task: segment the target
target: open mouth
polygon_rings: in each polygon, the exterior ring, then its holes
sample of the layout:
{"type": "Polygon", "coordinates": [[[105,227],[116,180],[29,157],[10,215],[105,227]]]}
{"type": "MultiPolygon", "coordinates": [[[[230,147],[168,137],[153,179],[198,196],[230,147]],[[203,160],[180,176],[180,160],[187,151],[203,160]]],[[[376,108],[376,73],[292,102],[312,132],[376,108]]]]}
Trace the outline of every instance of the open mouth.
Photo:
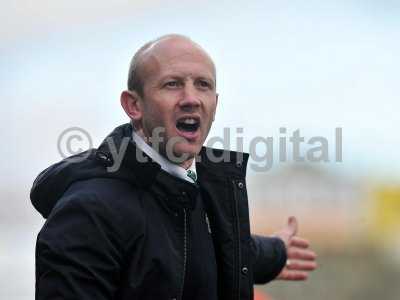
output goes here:
{"type": "Polygon", "coordinates": [[[200,126],[200,122],[198,118],[189,117],[185,117],[178,120],[176,124],[177,129],[183,132],[189,132],[193,133],[197,131],[198,130],[200,126]]]}

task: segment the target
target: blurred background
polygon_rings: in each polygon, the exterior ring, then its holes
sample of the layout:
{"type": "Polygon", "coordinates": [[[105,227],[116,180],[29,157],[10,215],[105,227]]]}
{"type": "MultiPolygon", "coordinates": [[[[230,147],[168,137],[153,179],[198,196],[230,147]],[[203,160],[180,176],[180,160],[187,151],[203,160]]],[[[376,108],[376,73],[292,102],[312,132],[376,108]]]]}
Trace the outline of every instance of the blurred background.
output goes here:
{"type": "MultiPolygon", "coordinates": [[[[127,121],[119,103],[120,92],[125,88],[129,62],[135,51],[144,43],[163,34],[178,33],[187,35],[207,49],[216,62],[219,100],[217,115],[210,137],[223,137],[223,128],[242,128],[243,133],[230,135],[233,142],[237,136],[243,137],[243,149],[248,152],[255,137],[272,137],[274,142],[272,167],[261,171],[253,166],[265,165],[265,161],[252,161],[248,171],[248,189],[253,232],[269,234],[283,226],[290,215],[297,215],[300,226],[300,234],[311,240],[319,255],[319,268],[306,283],[274,282],[266,286],[257,286],[260,299],[288,300],[341,299],[399,299],[400,251],[400,136],[398,132],[400,104],[399,76],[400,62],[400,2],[395,0],[299,1],[130,1],[126,0],[100,1],[1,0],[0,20],[0,87],[1,111],[0,234],[0,299],[21,300],[34,299],[34,252],[36,236],[44,221],[30,204],[29,191],[35,177],[43,169],[62,158],[57,148],[57,141],[63,130],[73,126],[81,127],[89,133],[94,147],[116,126],[127,121]],[[293,160],[294,150],[288,139],[296,129],[306,139],[299,150],[304,157],[311,146],[307,143],[312,137],[323,137],[329,144],[329,150],[319,162],[293,160]],[[279,139],[287,139],[287,159],[280,161],[279,139]],[[341,141],[335,135],[335,128],[342,128],[341,141]],[[286,127],[286,135],[279,130],[286,127]]],[[[90,144],[77,141],[72,148],[85,150],[90,144]]],[[[261,144],[256,150],[259,156],[272,151],[261,144]]],[[[229,146],[235,150],[239,146],[233,143],[229,146]]]]}

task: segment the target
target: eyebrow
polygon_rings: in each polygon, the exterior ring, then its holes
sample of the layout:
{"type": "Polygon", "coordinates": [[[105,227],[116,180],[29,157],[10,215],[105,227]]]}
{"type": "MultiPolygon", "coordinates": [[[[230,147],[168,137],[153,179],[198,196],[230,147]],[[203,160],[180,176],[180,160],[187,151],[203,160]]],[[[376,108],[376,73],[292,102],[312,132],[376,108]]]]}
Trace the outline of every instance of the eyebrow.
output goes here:
{"type": "Polygon", "coordinates": [[[177,79],[181,80],[184,78],[191,77],[195,79],[200,79],[204,80],[209,81],[215,85],[215,80],[212,76],[202,75],[195,75],[197,76],[182,74],[170,74],[168,75],[163,76],[158,80],[160,81],[164,81],[168,79],[177,79]]]}

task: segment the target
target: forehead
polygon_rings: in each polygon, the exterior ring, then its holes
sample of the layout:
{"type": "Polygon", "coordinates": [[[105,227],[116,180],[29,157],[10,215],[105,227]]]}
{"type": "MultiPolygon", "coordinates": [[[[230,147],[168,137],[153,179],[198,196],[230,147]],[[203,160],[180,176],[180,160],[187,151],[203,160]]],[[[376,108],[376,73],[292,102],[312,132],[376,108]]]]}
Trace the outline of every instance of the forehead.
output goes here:
{"type": "Polygon", "coordinates": [[[144,51],[142,55],[141,64],[143,79],[148,80],[170,75],[189,76],[196,76],[209,77],[215,80],[215,69],[214,64],[206,52],[192,42],[184,40],[172,40],[162,41],[153,45],[144,51]]]}

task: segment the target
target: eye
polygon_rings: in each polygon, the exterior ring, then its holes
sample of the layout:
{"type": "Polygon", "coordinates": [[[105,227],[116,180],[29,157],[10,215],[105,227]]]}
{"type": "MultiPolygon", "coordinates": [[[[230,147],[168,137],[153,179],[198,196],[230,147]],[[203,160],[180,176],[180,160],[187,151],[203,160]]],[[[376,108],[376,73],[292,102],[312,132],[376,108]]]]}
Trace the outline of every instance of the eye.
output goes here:
{"type": "Polygon", "coordinates": [[[204,80],[200,80],[199,79],[198,84],[201,88],[211,88],[212,86],[208,81],[204,80]]]}
{"type": "Polygon", "coordinates": [[[173,80],[166,82],[164,85],[164,87],[171,88],[175,88],[179,87],[180,83],[179,82],[175,80],[173,80]]]}

